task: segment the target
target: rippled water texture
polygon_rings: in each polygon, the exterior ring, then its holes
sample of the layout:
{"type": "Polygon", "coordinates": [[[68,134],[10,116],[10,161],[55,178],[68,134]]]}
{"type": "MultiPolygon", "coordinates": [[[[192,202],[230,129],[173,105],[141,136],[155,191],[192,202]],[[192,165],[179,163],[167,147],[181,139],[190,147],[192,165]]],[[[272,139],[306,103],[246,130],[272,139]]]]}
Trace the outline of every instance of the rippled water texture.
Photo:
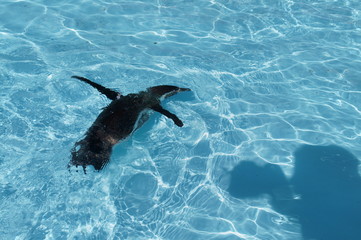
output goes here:
{"type": "Polygon", "coordinates": [[[361,137],[361,6],[359,0],[320,1],[264,0],[131,1],[113,0],[1,0],[0,5],[0,218],[0,239],[215,239],[279,240],[298,239],[361,239],[359,227],[361,212],[360,179],[361,137]],[[144,126],[115,148],[109,165],[101,173],[90,170],[86,173],[67,170],[71,150],[109,101],[92,88],[69,77],[73,75],[85,76],[101,84],[126,94],[140,91],[154,85],[169,84],[191,88],[193,93],[182,93],[164,102],[163,106],[178,115],[185,125],[181,129],[156,112],[144,126]]]}

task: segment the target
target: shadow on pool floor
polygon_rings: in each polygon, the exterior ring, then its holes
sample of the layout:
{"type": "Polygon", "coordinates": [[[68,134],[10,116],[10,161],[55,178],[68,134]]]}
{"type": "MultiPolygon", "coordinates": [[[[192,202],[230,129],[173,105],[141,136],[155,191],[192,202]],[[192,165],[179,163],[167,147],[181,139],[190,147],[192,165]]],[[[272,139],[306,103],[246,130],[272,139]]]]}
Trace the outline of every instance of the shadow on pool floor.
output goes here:
{"type": "Polygon", "coordinates": [[[328,146],[318,146],[304,145],[294,152],[295,160],[295,166],[294,173],[291,179],[287,179],[279,166],[274,164],[267,164],[263,166],[259,166],[250,161],[241,161],[231,172],[231,181],[228,191],[233,197],[240,198],[255,198],[260,197],[264,194],[268,194],[271,199],[271,204],[274,209],[281,213],[298,219],[301,226],[304,239],[331,240],[357,240],[361,239],[361,178],[358,173],[358,161],[356,157],[343,148],[334,145],[328,146]]]}

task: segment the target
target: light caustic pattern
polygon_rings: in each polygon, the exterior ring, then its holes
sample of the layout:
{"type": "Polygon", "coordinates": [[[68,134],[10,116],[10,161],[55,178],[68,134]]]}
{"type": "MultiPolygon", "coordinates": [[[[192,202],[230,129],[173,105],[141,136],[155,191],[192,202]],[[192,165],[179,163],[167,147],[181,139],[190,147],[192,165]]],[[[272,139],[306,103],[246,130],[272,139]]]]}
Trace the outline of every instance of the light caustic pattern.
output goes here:
{"type": "Polygon", "coordinates": [[[361,101],[361,83],[359,78],[361,69],[361,8],[358,1],[293,1],[289,0],[197,1],[180,1],[62,0],[54,1],[28,0],[22,1],[2,0],[0,4],[0,79],[1,83],[0,106],[0,226],[0,239],[272,239],[302,239],[302,227],[297,221],[272,209],[268,195],[253,199],[242,199],[231,196],[228,190],[231,172],[240,162],[248,160],[261,165],[268,163],[277,164],[289,178],[293,174],[295,150],[303,144],[324,145],[334,144],[344,147],[360,158],[361,101]],[[179,128],[163,116],[155,113],[148,122],[132,136],[115,148],[109,165],[100,173],[89,171],[87,175],[66,169],[72,147],[92,123],[101,109],[110,102],[93,89],[69,77],[73,75],[85,76],[101,84],[126,94],[143,90],[150,86],[168,84],[191,88],[193,93],[176,96],[164,103],[169,110],[176,113],[186,126],[179,128]]]}

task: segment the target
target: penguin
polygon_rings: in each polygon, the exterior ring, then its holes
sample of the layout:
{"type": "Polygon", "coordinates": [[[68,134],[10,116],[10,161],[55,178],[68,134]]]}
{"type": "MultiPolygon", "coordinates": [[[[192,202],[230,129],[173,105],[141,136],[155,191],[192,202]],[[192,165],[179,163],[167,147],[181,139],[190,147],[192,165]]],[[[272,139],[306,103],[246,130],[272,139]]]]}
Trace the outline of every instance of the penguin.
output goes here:
{"type": "Polygon", "coordinates": [[[189,88],[181,88],[176,86],[166,85],[162,85],[150,87],[143,91],[126,95],[125,96],[118,92],[100,85],[86,78],[78,76],[72,76],[72,77],[88,84],[95,88],[101,93],[111,100],[110,104],[104,108],[90,127],[85,134],[84,138],[76,142],[71,152],[71,159],[68,166],[82,166],[85,174],[87,166],[92,165],[95,170],[99,171],[105,167],[109,162],[113,147],[119,142],[125,139],[137,129],[142,126],[149,117],[153,110],[160,113],[170,119],[179,127],[183,127],[183,122],[174,114],[163,108],[160,104],[162,100],[180,92],[191,91],[189,88]]]}

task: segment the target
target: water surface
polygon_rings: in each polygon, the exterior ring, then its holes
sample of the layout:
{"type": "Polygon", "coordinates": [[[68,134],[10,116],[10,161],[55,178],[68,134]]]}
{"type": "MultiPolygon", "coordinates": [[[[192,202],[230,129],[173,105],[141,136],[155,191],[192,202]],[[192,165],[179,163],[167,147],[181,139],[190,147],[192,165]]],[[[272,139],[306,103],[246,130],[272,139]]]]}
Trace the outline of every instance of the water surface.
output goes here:
{"type": "Polygon", "coordinates": [[[349,212],[359,213],[359,160],[361,156],[361,83],[359,78],[361,66],[361,5],[357,0],[329,1],[254,0],[232,1],[176,1],[168,0],[146,1],[98,0],[28,0],[22,1],[2,0],[0,4],[0,80],[1,84],[0,105],[0,239],[228,239],[272,240],[313,238],[325,240],[327,226],[339,226],[338,232],[347,239],[361,239],[355,225],[360,220],[349,212]],[[84,173],[66,170],[71,150],[109,101],[92,88],[71,78],[72,74],[83,76],[126,94],[140,91],[155,85],[168,84],[192,88],[192,93],[173,97],[162,105],[180,117],[185,125],[180,129],[171,121],[157,113],[129,139],[115,147],[110,163],[104,171],[84,173]],[[317,218],[320,229],[312,229],[306,219],[331,208],[335,213],[326,216],[331,222],[317,218]],[[323,186],[311,184],[319,178],[330,183],[330,191],[323,197],[316,194],[323,186]],[[342,194],[334,194],[334,189],[346,189],[342,194]],[[308,175],[304,169],[317,169],[308,175]],[[330,181],[330,175],[341,181],[330,181]],[[250,163],[249,172],[243,167],[250,163]],[[331,169],[342,169],[331,174],[331,169]],[[329,207],[320,210],[323,203],[329,207]]]}

